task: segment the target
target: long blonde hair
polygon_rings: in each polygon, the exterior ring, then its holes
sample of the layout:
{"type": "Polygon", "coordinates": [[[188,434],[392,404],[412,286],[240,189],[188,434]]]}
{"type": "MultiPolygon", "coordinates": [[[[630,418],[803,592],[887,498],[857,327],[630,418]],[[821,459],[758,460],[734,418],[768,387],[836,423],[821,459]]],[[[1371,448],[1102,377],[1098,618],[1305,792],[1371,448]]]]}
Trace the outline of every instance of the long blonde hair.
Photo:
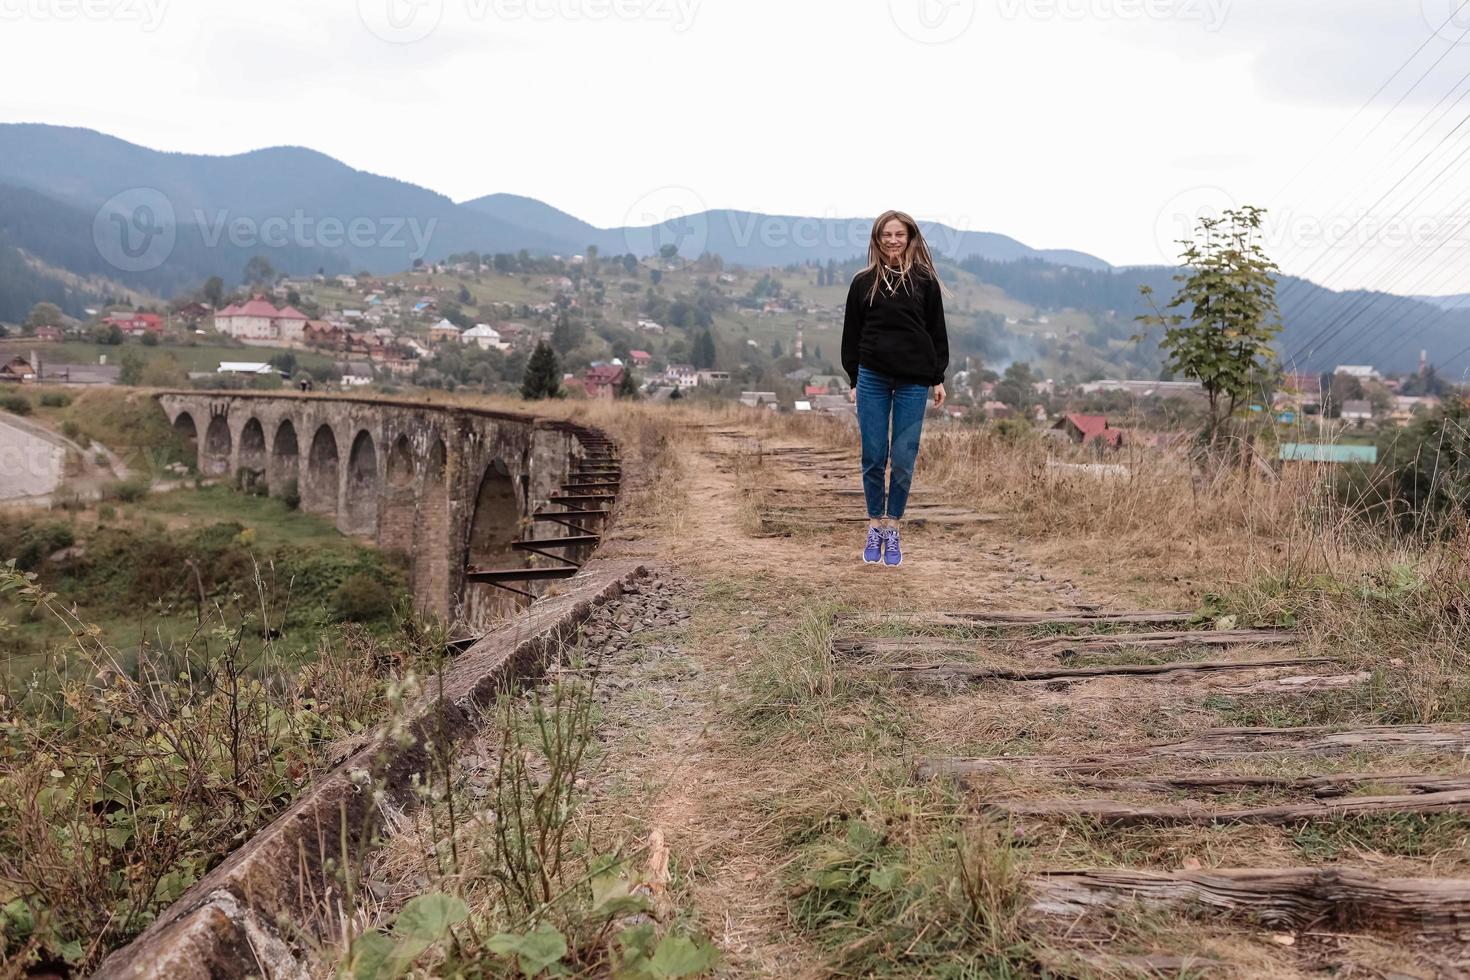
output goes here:
{"type": "Polygon", "coordinates": [[[873,282],[868,293],[869,305],[875,300],[886,262],[880,244],[882,230],[889,221],[896,219],[904,224],[908,232],[908,243],[900,258],[898,275],[900,284],[908,289],[910,275],[915,266],[939,284],[939,278],[928,246],[916,221],[907,213],[896,210],[888,210],[879,215],[872,227],[868,247],[867,265],[858,275],[873,273],[873,282]]]}

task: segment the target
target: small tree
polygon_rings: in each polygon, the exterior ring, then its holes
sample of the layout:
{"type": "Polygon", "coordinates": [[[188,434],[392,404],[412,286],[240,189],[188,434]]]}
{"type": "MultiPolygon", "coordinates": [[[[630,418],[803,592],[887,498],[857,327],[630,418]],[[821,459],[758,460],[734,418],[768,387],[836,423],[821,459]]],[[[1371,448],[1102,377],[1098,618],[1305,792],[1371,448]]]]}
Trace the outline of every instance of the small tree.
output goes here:
{"type": "Polygon", "coordinates": [[[243,279],[245,283],[252,285],[263,285],[275,280],[275,271],[269,259],[263,255],[255,255],[249,259],[243,271],[243,279]]]}
{"type": "Polygon", "coordinates": [[[222,278],[218,276],[211,276],[206,281],[202,289],[202,295],[205,301],[212,307],[217,309],[223,306],[224,300],[224,284],[222,278]]]}
{"type": "Polygon", "coordinates": [[[536,400],[561,397],[561,374],[556,355],[552,347],[544,341],[539,341],[527,365],[521,391],[523,399],[536,400]]]}
{"type": "Polygon", "coordinates": [[[716,363],[716,350],[713,336],[709,330],[705,329],[695,337],[691,358],[694,368],[702,370],[714,369],[716,363]]]}
{"type": "Polygon", "coordinates": [[[1139,287],[1155,312],[1136,318],[1142,325],[1166,328],[1161,343],[1168,369],[1201,382],[1208,400],[1207,443],[1212,451],[1218,447],[1222,425],[1251,391],[1255,379],[1267,370],[1276,357],[1271,343],[1282,328],[1275,296],[1276,264],[1268,258],[1257,237],[1265,210],[1254,206],[1226,210],[1219,218],[1201,218],[1196,241],[1182,241],[1182,270],[1173,278],[1182,285],[1171,301],[1162,312],[1153,302],[1151,286],[1139,287]]]}
{"type": "Polygon", "coordinates": [[[639,395],[638,385],[631,369],[624,367],[619,383],[614,392],[615,396],[620,399],[637,399],[639,395]]]}
{"type": "Polygon", "coordinates": [[[63,312],[57,305],[47,302],[39,302],[32,307],[26,321],[26,326],[34,328],[35,327],[52,325],[57,326],[61,325],[63,321],[63,312]]]}

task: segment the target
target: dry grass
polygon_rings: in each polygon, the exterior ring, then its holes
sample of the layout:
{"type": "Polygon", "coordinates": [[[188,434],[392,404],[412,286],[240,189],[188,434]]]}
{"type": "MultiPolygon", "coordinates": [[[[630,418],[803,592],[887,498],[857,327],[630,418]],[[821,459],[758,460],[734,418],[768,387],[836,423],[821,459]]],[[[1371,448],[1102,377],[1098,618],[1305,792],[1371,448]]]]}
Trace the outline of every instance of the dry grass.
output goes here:
{"type": "MultiPolygon", "coordinates": [[[[1176,457],[1143,449],[1123,455],[1127,478],[1101,480],[1047,468],[1048,458],[1085,461],[1039,440],[1008,442],[988,432],[936,424],[926,436],[917,486],[977,510],[1002,512],[1004,522],[958,532],[931,525],[905,531],[913,556],[900,571],[858,565],[861,528],[816,517],[796,528],[771,522],[772,502],[827,506],[832,485],[769,450],[803,446],[851,452],[849,488],[858,486],[855,428],[829,418],[661,405],[566,402],[532,407],[604,428],[623,444],[629,475],[613,537],[669,564],[688,585],[692,617],[681,628],[637,641],[660,652],[619,666],[602,722],[588,814],[629,851],[658,835],[668,842],[676,916],[721,945],[725,976],[1144,976],[1117,954],[1207,954],[1243,976],[1291,977],[1316,968],[1260,934],[1215,922],[1124,908],[1092,933],[1036,925],[1025,912],[1025,879],[1033,869],[1069,865],[1175,868],[1348,863],[1404,874],[1466,874],[1467,829],[1454,818],[1348,821],[1301,828],[1191,827],[1105,832],[1082,821],[1035,820],[1014,827],[977,818],[985,798],[1087,794],[1088,787],[1024,770],[975,789],[913,780],[915,762],[932,756],[1068,755],[1176,738],[1249,717],[1287,724],[1470,719],[1463,691],[1467,642],[1465,539],[1439,546],[1392,544],[1358,529],[1323,488],[1226,475],[1204,484],[1176,457]],[[1084,595],[1054,586],[1052,569],[1070,569],[1091,596],[1202,605],[1212,614],[1300,627],[1305,652],[1340,656],[1341,668],[1373,671],[1368,685],[1316,697],[1229,697],[1208,683],[1102,679],[1059,689],[1003,683],[941,690],[903,688],[832,656],[837,613],[954,608],[1049,608],[1084,595]]],[[[1234,769],[1309,773],[1445,766],[1437,757],[1242,760],[1234,769]]],[[[408,835],[388,891],[398,900],[428,885],[414,870],[445,835],[424,827],[408,835]]],[[[1357,940],[1341,954],[1365,963],[1390,961],[1388,947],[1357,940]]],[[[1011,640],[958,630],[977,643],[1011,640]]]]}

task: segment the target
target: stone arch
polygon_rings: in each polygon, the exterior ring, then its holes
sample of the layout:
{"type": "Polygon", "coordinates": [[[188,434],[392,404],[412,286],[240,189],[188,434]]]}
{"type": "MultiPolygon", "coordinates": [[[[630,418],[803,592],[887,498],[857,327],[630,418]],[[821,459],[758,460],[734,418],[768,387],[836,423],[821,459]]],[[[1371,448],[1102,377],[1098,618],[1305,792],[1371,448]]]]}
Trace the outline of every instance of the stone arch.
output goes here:
{"type": "Polygon", "coordinates": [[[312,512],[335,518],[337,514],[340,483],[340,469],[338,449],[334,432],[329,424],[322,424],[317,429],[312,439],[308,454],[302,498],[303,506],[312,512]]]}
{"type": "Polygon", "coordinates": [[[257,482],[264,481],[267,462],[267,450],[264,429],[258,418],[253,416],[247,420],[241,431],[237,466],[242,488],[249,489],[255,486],[257,482]]]}
{"type": "Polygon", "coordinates": [[[345,502],[345,520],[344,529],[347,534],[375,536],[377,529],[379,478],[376,445],[370,433],[364,428],[355,435],[349,454],[348,473],[345,502]]]}
{"type": "Polygon", "coordinates": [[[303,489],[300,485],[300,456],[298,439],[294,423],[289,419],[285,419],[278,425],[272,442],[271,455],[271,491],[278,495],[286,495],[290,482],[297,481],[296,494],[299,500],[303,489]]]}
{"type": "Polygon", "coordinates": [[[182,462],[193,470],[199,470],[199,460],[198,429],[194,417],[187,411],[181,411],[174,419],[172,427],[176,441],[182,445],[182,462]]]}
{"type": "Polygon", "coordinates": [[[202,472],[211,475],[229,474],[232,440],[228,422],[224,415],[213,415],[206,430],[202,460],[202,472]]]}
{"type": "MultiPolygon", "coordinates": [[[[467,564],[485,568],[517,567],[525,563],[523,555],[510,548],[519,531],[520,509],[516,483],[505,461],[497,457],[487,465],[480,480],[472,514],[466,551],[467,564]]],[[[477,583],[467,583],[464,607],[466,620],[473,626],[487,625],[496,618],[516,611],[522,604],[520,597],[495,586],[477,583]]]]}
{"type": "Polygon", "coordinates": [[[380,545],[384,550],[398,550],[412,555],[414,548],[415,502],[414,481],[416,468],[411,442],[406,434],[399,434],[389,451],[386,462],[386,485],[382,497],[379,537],[380,545]]]}
{"type": "Polygon", "coordinates": [[[449,494],[446,480],[447,448],[443,438],[434,438],[424,462],[414,523],[413,576],[414,589],[421,610],[442,614],[453,607],[452,595],[449,494]]]}

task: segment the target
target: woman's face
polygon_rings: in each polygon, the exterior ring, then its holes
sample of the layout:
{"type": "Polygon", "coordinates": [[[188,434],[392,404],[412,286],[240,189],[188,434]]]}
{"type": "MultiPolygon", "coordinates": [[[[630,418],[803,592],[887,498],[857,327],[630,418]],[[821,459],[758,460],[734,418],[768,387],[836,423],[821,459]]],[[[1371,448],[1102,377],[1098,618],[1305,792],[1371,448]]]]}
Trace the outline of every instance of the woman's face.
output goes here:
{"type": "Polygon", "coordinates": [[[896,260],[901,257],[908,244],[909,238],[908,230],[903,221],[893,217],[881,228],[879,244],[883,254],[886,258],[896,260]]]}

